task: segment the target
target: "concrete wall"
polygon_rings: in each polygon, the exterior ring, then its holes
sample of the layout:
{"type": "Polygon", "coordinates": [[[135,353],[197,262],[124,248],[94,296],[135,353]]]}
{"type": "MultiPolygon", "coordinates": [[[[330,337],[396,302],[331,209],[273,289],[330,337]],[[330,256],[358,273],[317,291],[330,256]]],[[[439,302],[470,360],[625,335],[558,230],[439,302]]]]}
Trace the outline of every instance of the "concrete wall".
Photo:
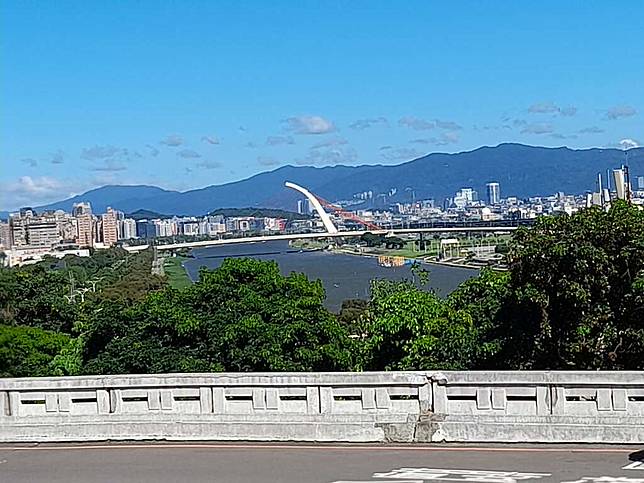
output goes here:
{"type": "Polygon", "coordinates": [[[644,372],[380,372],[371,373],[176,374],[0,379],[0,441],[75,441],[159,439],[198,440],[405,442],[456,441],[485,442],[595,442],[640,443],[644,440],[644,372]]]}

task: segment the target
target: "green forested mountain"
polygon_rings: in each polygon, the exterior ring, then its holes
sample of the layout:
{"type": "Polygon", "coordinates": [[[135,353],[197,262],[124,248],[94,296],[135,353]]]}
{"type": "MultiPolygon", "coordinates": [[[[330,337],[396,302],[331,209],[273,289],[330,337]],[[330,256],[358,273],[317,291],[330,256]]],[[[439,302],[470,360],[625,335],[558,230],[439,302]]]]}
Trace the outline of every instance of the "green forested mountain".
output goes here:
{"type": "MultiPolygon", "coordinates": [[[[276,208],[294,211],[300,195],[284,187],[285,180],[305,186],[318,195],[331,201],[350,199],[358,192],[371,191],[376,195],[380,193],[395,193],[386,198],[386,202],[407,201],[414,199],[433,198],[440,201],[451,196],[461,187],[472,187],[483,193],[486,181],[500,182],[503,196],[513,195],[520,197],[551,194],[561,191],[568,193],[580,193],[594,189],[597,173],[605,173],[606,169],[618,167],[624,162],[624,153],[617,149],[588,149],[550,148],[529,146],[518,144],[502,144],[495,147],[484,147],[471,151],[453,154],[433,153],[402,164],[390,166],[377,165],[312,167],[308,166],[284,166],[272,171],[261,173],[244,180],[183,192],[166,191],[151,187],[103,187],[86,194],[47,207],[70,207],[74,200],[89,200],[98,212],[108,205],[126,212],[143,209],[166,214],[202,215],[223,207],[240,208],[250,206],[276,208]]],[[[644,175],[644,148],[630,149],[628,160],[633,176],[644,175]]]]}

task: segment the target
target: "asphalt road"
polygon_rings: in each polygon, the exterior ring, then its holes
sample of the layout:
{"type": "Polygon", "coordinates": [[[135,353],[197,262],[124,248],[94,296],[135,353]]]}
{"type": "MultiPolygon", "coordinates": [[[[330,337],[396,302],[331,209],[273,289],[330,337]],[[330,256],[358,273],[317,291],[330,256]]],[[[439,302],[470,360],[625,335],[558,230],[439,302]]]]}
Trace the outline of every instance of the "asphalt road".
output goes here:
{"type": "Polygon", "coordinates": [[[507,483],[526,481],[596,483],[644,483],[644,464],[637,461],[644,458],[638,447],[501,446],[491,447],[456,446],[323,446],[252,444],[156,444],[59,445],[0,445],[0,482],[5,483],[129,483],[212,482],[221,483],[322,483],[341,482],[418,483],[432,480],[480,483],[507,483]]]}

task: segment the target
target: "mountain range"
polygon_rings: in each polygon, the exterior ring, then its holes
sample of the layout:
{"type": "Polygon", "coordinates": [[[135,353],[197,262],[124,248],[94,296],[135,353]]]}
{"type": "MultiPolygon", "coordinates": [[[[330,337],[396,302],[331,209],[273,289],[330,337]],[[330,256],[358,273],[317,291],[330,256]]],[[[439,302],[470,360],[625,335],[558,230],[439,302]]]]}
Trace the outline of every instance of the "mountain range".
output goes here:
{"type": "MultiPolygon", "coordinates": [[[[73,204],[80,201],[90,201],[94,212],[101,213],[109,206],[128,213],[143,209],[168,214],[202,215],[220,208],[264,207],[294,210],[301,195],[284,187],[284,181],[291,181],[306,187],[317,195],[331,201],[352,199],[356,193],[371,191],[375,197],[381,193],[388,193],[387,202],[401,202],[433,198],[439,203],[463,187],[473,187],[483,196],[486,182],[495,181],[500,183],[502,196],[524,197],[553,194],[561,191],[574,194],[595,190],[597,173],[605,173],[607,169],[616,168],[626,161],[623,150],[598,148],[586,149],[550,148],[513,144],[502,144],[494,147],[483,147],[470,151],[452,154],[434,153],[397,165],[377,165],[312,167],[288,165],[239,181],[182,192],[162,189],[154,186],[105,186],[65,200],[39,207],[38,210],[51,209],[71,210],[73,204]]],[[[628,150],[628,162],[633,180],[636,175],[644,175],[644,147],[628,150]]]]}

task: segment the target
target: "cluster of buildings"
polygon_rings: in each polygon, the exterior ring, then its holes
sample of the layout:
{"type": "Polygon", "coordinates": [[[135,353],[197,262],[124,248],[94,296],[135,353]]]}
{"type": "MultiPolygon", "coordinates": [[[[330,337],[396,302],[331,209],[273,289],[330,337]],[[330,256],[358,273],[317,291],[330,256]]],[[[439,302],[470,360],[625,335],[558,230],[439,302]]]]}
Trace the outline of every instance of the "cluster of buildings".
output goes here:
{"type": "Polygon", "coordinates": [[[417,223],[468,222],[491,222],[505,220],[530,220],[542,215],[552,215],[561,213],[572,214],[580,210],[594,205],[609,206],[611,201],[617,199],[629,199],[633,204],[644,205],[644,176],[638,176],[631,181],[627,169],[623,167],[606,173],[606,177],[598,176],[596,191],[578,195],[571,195],[560,192],[547,196],[537,196],[524,199],[513,196],[502,198],[500,184],[496,182],[487,182],[484,196],[480,197],[476,190],[470,187],[462,187],[452,197],[445,199],[442,205],[437,205],[433,199],[404,203],[396,203],[387,210],[359,210],[358,215],[368,221],[385,226],[390,225],[401,225],[417,223]]]}
{"type": "Polygon", "coordinates": [[[38,214],[30,207],[22,208],[19,212],[11,214],[7,223],[0,222],[0,250],[3,254],[2,261],[10,266],[17,265],[30,261],[39,261],[45,254],[61,258],[69,253],[81,256],[89,256],[89,249],[93,247],[109,247],[117,244],[119,232],[118,212],[109,208],[106,213],[97,216],[93,214],[89,203],[78,203],[73,206],[72,214],[61,210],[49,211],[38,214]]]}
{"type": "MultiPolygon", "coordinates": [[[[91,248],[108,248],[122,241],[128,244],[144,243],[150,239],[166,237],[204,237],[241,236],[252,233],[279,233],[287,230],[287,219],[271,217],[210,215],[202,217],[183,217],[136,219],[128,217],[122,212],[109,208],[103,214],[94,214],[89,203],[74,204],[71,214],[60,210],[37,213],[29,207],[12,214],[7,223],[0,222],[0,262],[11,266],[40,260],[45,255],[60,257],[70,254],[88,256],[91,248]]],[[[392,204],[383,208],[355,211],[357,218],[384,228],[427,223],[492,222],[504,220],[530,220],[542,215],[564,213],[571,214],[583,208],[595,205],[607,207],[613,199],[626,199],[636,204],[644,205],[644,175],[634,178],[636,189],[632,188],[628,168],[623,167],[606,173],[605,177],[598,175],[596,191],[580,195],[567,195],[561,192],[548,196],[541,196],[522,199],[512,196],[502,198],[499,182],[487,182],[484,196],[480,197],[472,187],[463,187],[439,206],[432,199],[392,204]]],[[[288,223],[288,231],[295,232],[324,229],[319,219],[307,217],[288,223]]],[[[351,229],[355,220],[332,213],[333,222],[341,229],[351,229]]],[[[299,200],[297,206],[298,213],[304,214],[315,213],[308,200],[299,200]]],[[[371,190],[353,196],[358,201],[372,200],[376,196],[371,190]]],[[[396,194],[392,189],[386,196],[396,194]]]]}
{"type": "Polygon", "coordinates": [[[249,232],[279,232],[285,230],[287,221],[281,218],[261,217],[225,217],[221,215],[211,215],[202,217],[175,217],[164,219],[146,219],[136,220],[124,218],[118,226],[123,226],[119,240],[140,239],[144,240],[154,238],[184,236],[190,237],[201,236],[218,236],[228,234],[241,234],[249,232]]]}
{"type": "Polygon", "coordinates": [[[175,217],[164,219],[130,219],[122,212],[109,208],[103,214],[93,214],[90,203],[79,203],[74,205],[71,213],[60,210],[37,213],[31,208],[24,208],[10,215],[8,222],[0,222],[0,263],[12,266],[41,260],[45,255],[61,258],[68,254],[80,256],[89,256],[91,249],[109,248],[122,241],[144,240],[154,238],[184,236],[190,237],[201,236],[208,237],[247,232],[277,232],[284,231],[286,227],[286,219],[263,217],[226,217],[219,215],[200,217],[175,217]]]}

